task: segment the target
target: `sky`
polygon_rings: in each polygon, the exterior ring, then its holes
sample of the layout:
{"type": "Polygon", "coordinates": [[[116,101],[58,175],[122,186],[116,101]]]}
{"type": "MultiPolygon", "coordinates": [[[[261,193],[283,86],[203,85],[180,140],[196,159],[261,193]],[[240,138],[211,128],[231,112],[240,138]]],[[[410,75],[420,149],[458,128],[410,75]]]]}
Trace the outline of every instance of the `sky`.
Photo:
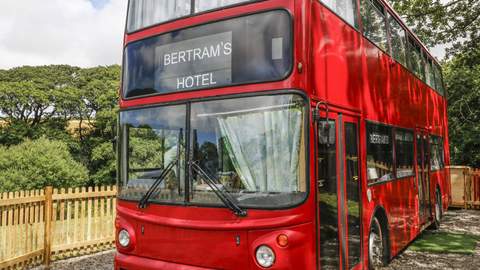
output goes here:
{"type": "MultiPolygon", "coordinates": [[[[83,67],[89,67],[101,65],[121,64],[122,46],[127,4],[127,0],[0,0],[0,69],[6,69],[18,66],[31,65],[65,64],[83,67]]],[[[444,46],[438,46],[431,51],[438,58],[444,58],[444,46]]]]}
{"type": "Polygon", "coordinates": [[[83,67],[90,67],[100,65],[120,64],[121,60],[127,1],[123,0],[0,0],[0,69],[6,69],[18,66],[31,65],[68,64],[83,67]]]}

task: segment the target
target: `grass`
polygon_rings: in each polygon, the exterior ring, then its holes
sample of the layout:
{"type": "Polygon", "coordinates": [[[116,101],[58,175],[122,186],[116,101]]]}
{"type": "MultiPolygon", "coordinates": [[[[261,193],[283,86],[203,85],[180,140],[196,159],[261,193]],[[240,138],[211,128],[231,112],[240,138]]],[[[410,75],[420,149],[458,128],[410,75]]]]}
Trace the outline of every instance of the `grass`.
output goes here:
{"type": "Polygon", "coordinates": [[[410,250],[415,251],[421,252],[442,253],[472,254],[474,254],[476,246],[478,241],[480,241],[480,237],[478,236],[467,234],[461,234],[441,232],[436,233],[430,232],[426,232],[410,246],[410,250]]]}

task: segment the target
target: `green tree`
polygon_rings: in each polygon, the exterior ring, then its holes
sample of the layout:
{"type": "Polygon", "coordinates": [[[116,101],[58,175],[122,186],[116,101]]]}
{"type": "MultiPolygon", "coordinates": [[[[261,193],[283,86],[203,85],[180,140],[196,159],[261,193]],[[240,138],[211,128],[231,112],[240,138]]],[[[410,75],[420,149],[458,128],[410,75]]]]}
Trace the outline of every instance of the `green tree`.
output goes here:
{"type": "Polygon", "coordinates": [[[475,48],[480,41],[480,1],[476,0],[451,0],[447,1],[441,0],[390,0],[395,10],[403,17],[406,22],[412,29],[422,40],[426,45],[431,47],[441,44],[446,44],[450,55],[454,55],[470,48],[475,48]]]}
{"type": "Polygon", "coordinates": [[[86,184],[88,179],[88,171],[83,165],[73,159],[66,144],[60,141],[53,141],[43,138],[33,141],[27,140],[21,144],[9,147],[0,146],[0,192],[37,189],[50,185],[57,187],[71,187],[82,186],[86,184]]]}
{"type": "Polygon", "coordinates": [[[74,159],[86,166],[90,173],[90,180],[87,184],[110,184],[115,182],[115,154],[111,146],[111,142],[115,135],[120,74],[120,66],[116,65],[83,69],[64,65],[31,67],[27,66],[5,70],[0,70],[0,145],[10,146],[20,144],[26,139],[35,140],[43,137],[53,140],[61,141],[67,145],[74,159]],[[76,126],[73,134],[66,129],[71,129],[72,124],[76,126]]]}
{"type": "Polygon", "coordinates": [[[69,101],[79,99],[75,88],[75,83],[78,77],[79,68],[61,65],[63,66],[49,66],[33,67],[27,66],[11,69],[6,71],[0,72],[0,109],[2,113],[2,120],[9,122],[21,122],[31,127],[34,127],[53,118],[62,118],[69,120],[73,116],[68,112],[71,108],[69,101]]]}
{"type": "Polygon", "coordinates": [[[118,109],[118,94],[121,68],[117,65],[84,69],[79,73],[78,88],[81,95],[81,102],[78,106],[79,110],[76,118],[80,120],[79,125],[79,137],[81,145],[81,154],[91,174],[91,183],[99,185],[104,184],[111,184],[115,183],[116,177],[116,171],[115,152],[112,146],[112,141],[116,135],[116,125],[118,109]],[[91,128],[87,131],[83,130],[82,125],[85,121],[91,124],[91,128]]]}
{"type": "Polygon", "coordinates": [[[463,52],[457,55],[444,66],[445,79],[448,91],[448,99],[449,105],[448,109],[449,115],[449,126],[452,163],[472,166],[480,169],[480,47],[463,52]]]}

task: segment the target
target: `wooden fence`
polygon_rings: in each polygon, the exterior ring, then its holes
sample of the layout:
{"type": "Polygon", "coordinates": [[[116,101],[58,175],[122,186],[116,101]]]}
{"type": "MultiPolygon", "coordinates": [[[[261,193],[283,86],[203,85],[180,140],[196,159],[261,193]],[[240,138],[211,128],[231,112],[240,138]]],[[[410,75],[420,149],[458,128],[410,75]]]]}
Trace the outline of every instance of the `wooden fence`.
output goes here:
{"type": "Polygon", "coordinates": [[[480,169],[474,169],[469,167],[463,166],[450,166],[450,176],[452,191],[452,206],[455,207],[475,209],[480,209],[480,169]]]}
{"type": "Polygon", "coordinates": [[[104,187],[65,189],[56,190],[51,187],[40,190],[3,193],[0,198],[0,269],[20,269],[43,263],[48,266],[51,261],[64,258],[92,253],[112,248],[114,244],[114,225],[116,198],[117,191],[115,186],[104,187]]]}

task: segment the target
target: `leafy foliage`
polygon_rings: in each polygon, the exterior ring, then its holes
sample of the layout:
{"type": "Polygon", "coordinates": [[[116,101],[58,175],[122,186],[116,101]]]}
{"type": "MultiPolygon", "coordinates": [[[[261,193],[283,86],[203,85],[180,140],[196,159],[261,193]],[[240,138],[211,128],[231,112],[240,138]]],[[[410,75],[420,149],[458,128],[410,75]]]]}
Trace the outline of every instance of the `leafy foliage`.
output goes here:
{"type": "Polygon", "coordinates": [[[441,0],[388,0],[397,12],[404,18],[407,23],[422,40],[428,46],[434,46],[440,44],[449,44],[449,52],[451,56],[473,47],[480,42],[480,1],[476,0],[451,0],[447,1],[441,0]]]}
{"type": "Polygon", "coordinates": [[[116,65],[112,66],[83,69],[64,65],[33,67],[27,66],[5,70],[0,70],[0,145],[13,148],[25,141],[43,138],[55,141],[61,141],[68,149],[73,159],[81,164],[88,170],[87,184],[110,184],[115,182],[115,155],[111,142],[115,135],[120,67],[116,65]]]}
{"type": "Polygon", "coordinates": [[[28,190],[42,188],[47,185],[51,185],[55,187],[70,187],[81,186],[87,183],[88,177],[88,171],[83,165],[73,159],[66,144],[60,141],[52,141],[42,138],[35,141],[27,140],[19,145],[8,147],[0,146],[0,192],[9,191],[28,190]]]}
{"type": "Polygon", "coordinates": [[[68,120],[72,115],[69,113],[71,100],[75,100],[77,92],[75,87],[75,82],[78,78],[78,74],[79,68],[67,66],[52,66],[32,67],[26,66],[0,72],[0,106],[4,120],[15,122],[21,122],[31,127],[35,127],[41,123],[52,118],[62,117],[68,120]]]}
{"type": "Polygon", "coordinates": [[[480,46],[475,49],[464,52],[458,55],[445,65],[445,77],[448,91],[449,113],[449,122],[450,138],[452,163],[455,164],[469,165],[475,167],[480,167],[480,46]]]}

